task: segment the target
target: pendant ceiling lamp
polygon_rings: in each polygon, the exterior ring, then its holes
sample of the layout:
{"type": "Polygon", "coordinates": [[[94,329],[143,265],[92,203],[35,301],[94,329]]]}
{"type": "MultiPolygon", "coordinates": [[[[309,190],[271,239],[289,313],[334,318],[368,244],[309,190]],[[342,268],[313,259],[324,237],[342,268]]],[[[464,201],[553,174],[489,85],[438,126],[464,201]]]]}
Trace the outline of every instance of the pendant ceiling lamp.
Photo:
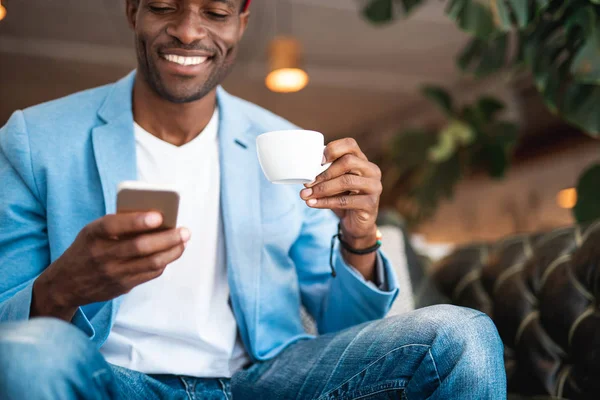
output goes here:
{"type": "Polygon", "coordinates": [[[280,36],[273,39],[269,46],[269,73],[266,79],[266,84],[269,89],[275,92],[289,93],[298,91],[304,88],[307,84],[309,79],[307,73],[300,67],[301,63],[301,46],[296,38],[280,36]]]}
{"type": "MultiPolygon", "coordinates": [[[[299,41],[291,35],[282,35],[280,29],[277,36],[270,42],[268,50],[268,62],[269,72],[265,81],[266,86],[273,92],[286,93],[296,92],[302,90],[308,83],[309,79],[308,75],[302,68],[302,47],[299,41]]],[[[275,9],[276,27],[281,23],[287,22],[284,27],[291,31],[291,5],[286,5],[288,18],[287,21],[281,21],[281,13],[278,13],[277,7],[282,5],[282,0],[275,0],[275,9]]]]}
{"type": "Polygon", "coordinates": [[[0,21],[4,19],[7,13],[7,11],[4,5],[3,6],[1,0],[0,1],[0,21]]]}

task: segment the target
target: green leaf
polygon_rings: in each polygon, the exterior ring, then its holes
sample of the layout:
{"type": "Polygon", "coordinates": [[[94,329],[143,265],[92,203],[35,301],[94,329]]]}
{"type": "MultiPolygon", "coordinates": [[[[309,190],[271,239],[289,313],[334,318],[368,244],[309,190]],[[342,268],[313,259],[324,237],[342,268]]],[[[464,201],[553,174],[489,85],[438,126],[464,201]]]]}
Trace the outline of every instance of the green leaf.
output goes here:
{"type": "Polygon", "coordinates": [[[420,182],[413,190],[411,195],[415,197],[419,205],[424,208],[435,208],[442,197],[452,197],[456,185],[460,179],[462,174],[460,160],[457,154],[445,162],[438,164],[431,164],[427,165],[420,182]]]}
{"type": "Polygon", "coordinates": [[[488,41],[477,39],[477,38],[468,43],[459,56],[457,62],[459,68],[465,72],[471,72],[477,77],[481,78],[497,72],[506,65],[506,56],[508,48],[508,35],[503,33],[488,41]]]}
{"type": "Polygon", "coordinates": [[[441,133],[447,133],[453,137],[455,142],[463,146],[467,146],[473,143],[475,139],[475,133],[472,127],[464,122],[459,120],[453,119],[448,125],[441,133]]]}
{"type": "Polygon", "coordinates": [[[585,44],[580,49],[576,55],[571,66],[570,71],[579,83],[587,83],[600,85],[600,30],[598,30],[586,40],[585,44]]]}
{"type": "Polygon", "coordinates": [[[600,137],[600,113],[598,109],[600,102],[600,86],[596,85],[586,85],[572,84],[567,89],[563,99],[563,103],[562,112],[566,120],[579,127],[591,136],[600,137]]]}
{"type": "Polygon", "coordinates": [[[483,117],[487,121],[491,121],[495,116],[499,112],[505,109],[505,104],[499,100],[492,97],[487,96],[483,96],[477,101],[477,106],[483,117]]]}
{"type": "Polygon", "coordinates": [[[453,108],[452,99],[450,95],[447,91],[440,87],[436,86],[427,85],[422,87],[422,91],[423,95],[433,102],[448,116],[452,116],[454,113],[453,108]]]}
{"type": "Polygon", "coordinates": [[[481,39],[489,39],[496,31],[492,14],[489,7],[471,0],[451,0],[447,8],[446,12],[449,17],[456,22],[460,29],[464,31],[472,34],[481,39]]]}
{"type": "Polygon", "coordinates": [[[509,164],[507,156],[505,147],[498,143],[492,143],[484,146],[482,149],[483,156],[482,159],[486,160],[488,174],[495,179],[500,179],[504,177],[509,164]]]}
{"type": "Polygon", "coordinates": [[[486,130],[486,136],[482,141],[482,147],[479,153],[474,156],[474,159],[477,164],[473,166],[483,165],[487,170],[489,176],[495,179],[503,178],[510,164],[511,155],[518,139],[518,126],[512,123],[504,121],[497,121],[488,126],[486,130]]]}
{"type": "Polygon", "coordinates": [[[548,109],[553,113],[559,113],[559,97],[563,78],[562,77],[563,73],[566,68],[566,65],[561,66],[558,70],[551,65],[546,65],[540,64],[540,69],[535,74],[535,83],[548,109]]]}
{"type": "Polygon", "coordinates": [[[512,7],[512,9],[516,17],[517,23],[519,28],[523,29],[528,25],[529,19],[529,4],[528,0],[508,0],[512,7]]]}
{"type": "Polygon", "coordinates": [[[399,8],[400,6],[404,12],[404,16],[409,15],[412,11],[425,2],[425,0],[369,0],[365,7],[362,10],[363,16],[368,20],[378,25],[392,22],[396,17],[398,13],[395,12],[394,3],[397,3],[399,8]]]}
{"type": "Polygon", "coordinates": [[[536,0],[535,2],[537,7],[537,11],[540,12],[546,9],[550,3],[551,0],[536,0]]]}
{"type": "Polygon", "coordinates": [[[461,118],[468,124],[470,125],[475,133],[476,137],[480,137],[487,122],[484,118],[484,116],[477,106],[468,105],[463,107],[460,114],[461,118]]]}
{"type": "Polygon", "coordinates": [[[593,221],[600,218],[600,164],[595,164],[584,172],[581,176],[577,185],[577,202],[574,208],[575,219],[580,223],[593,221]]]}
{"type": "Polygon", "coordinates": [[[422,4],[425,0],[395,0],[400,2],[404,10],[405,14],[409,14],[414,9],[418,6],[422,4]]]}
{"type": "Polygon", "coordinates": [[[451,0],[446,10],[446,15],[453,20],[457,20],[463,11],[466,5],[469,0],[451,0]]]}
{"type": "Polygon", "coordinates": [[[559,24],[551,24],[540,30],[529,39],[526,50],[528,63],[530,64],[536,86],[548,108],[554,113],[560,112],[560,96],[563,84],[567,82],[570,78],[568,75],[568,60],[561,56],[566,44],[564,33],[559,24]]]}
{"type": "Polygon", "coordinates": [[[593,35],[597,30],[597,16],[595,11],[593,7],[589,6],[583,7],[580,6],[572,15],[568,17],[565,23],[565,26],[568,32],[575,28],[583,29],[583,36],[588,37],[593,35]]]}
{"type": "Polygon", "coordinates": [[[392,143],[391,150],[391,154],[398,169],[400,175],[423,164],[426,160],[429,149],[437,144],[437,136],[435,133],[417,129],[412,129],[404,131],[396,136],[392,143]]]}
{"type": "Polygon", "coordinates": [[[434,147],[430,148],[427,154],[427,160],[433,163],[442,163],[446,161],[452,157],[456,152],[457,147],[457,143],[454,137],[451,132],[443,131],[438,135],[438,143],[434,147]]]}
{"type": "Polygon", "coordinates": [[[510,10],[508,6],[504,0],[490,0],[490,8],[493,18],[495,24],[500,30],[507,31],[511,30],[512,26],[512,22],[511,17],[510,10]]]}
{"type": "Polygon", "coordinates": [[[469,41],[459,54],[457,58],[457,64],[459,68],[464,72],[469,72],[470,66],[474,63],[476,59],[480,57],[482,53],[484,48],[487,44],[486,42],[476,38],[469,41]]]}
{"type": "Polygon", "coordinates": [[[499,121],[493,123],[488,129],[493,138],[495,142],[503,147],[506,151],[510,153],[513,149],[518,141],[519,128],[516,124],[509,122],[503,121],[499,121]]]}
{"type": "Polygon", "coordinates": [[[394,19],[393,8],[393,0],[372,0],[363,10],[363,14],[367,19],[376,24],[381,24],[390,22],[394,19]]]}

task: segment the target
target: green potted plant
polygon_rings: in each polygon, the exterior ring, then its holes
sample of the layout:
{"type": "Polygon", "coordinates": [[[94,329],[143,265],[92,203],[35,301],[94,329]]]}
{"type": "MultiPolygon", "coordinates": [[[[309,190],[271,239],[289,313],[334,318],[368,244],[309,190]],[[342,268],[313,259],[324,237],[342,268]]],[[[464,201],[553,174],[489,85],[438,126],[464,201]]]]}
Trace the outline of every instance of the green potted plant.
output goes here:
{"type": "Polygon", "coordinates": [[[462,177],[483,172],[495,179],[503,178],[508,167],[513,149],[517,139],[518,128],[516,124],[499,118],[500,113],[506,106],[500,101],[490,96],[482,96],[474,103],[461,106],[455,104],[448,92],[442,88],[433,86],[425,86],[422,91],[425,96],[438,106],[447,118],[447,123],[440,130],[410,129],[402,132],[394,138],[384,161],[385,177],[384,186],[401,189],[391,193],[395,198],[396,205],[407,220],[408,225],[415,225],[432,215],[441,199],[452,196],[455,186],[462,177]]]}
{"type": "MultiPolygon", "coordinates": [[[[485,77],[500,71],[524,71],[529,73],[549,110],[593,137],[600,137],[600,24],[600,0],[448,0],[446,8],[446,15],[455,22],[459,28],[471,34],[473,38],[457,56],[457,65],[464,72],[479,77],[485,77]]],[[[600,218],[600,163],[591,166],[582,174],[577,185],[578,199],[574,212],[576,219],[581,222],[600,218]]],[[[401,16],[408,15],[427,0],[370,0],[362,11],[364,16],[375,24],[387,24],[401,16]]]]}

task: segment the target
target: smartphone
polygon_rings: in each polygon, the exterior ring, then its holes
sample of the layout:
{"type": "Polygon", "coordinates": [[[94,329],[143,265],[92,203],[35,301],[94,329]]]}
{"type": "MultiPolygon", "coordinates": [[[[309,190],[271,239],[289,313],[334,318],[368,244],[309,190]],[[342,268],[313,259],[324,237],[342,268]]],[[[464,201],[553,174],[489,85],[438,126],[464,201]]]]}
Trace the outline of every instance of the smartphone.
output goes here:
{"type": "Polygon", "coordinates": [[[156,211],[162,214],[163,218],[162,224],[157,230],[172,229],[176,227],[180,200],[180,196],[177,190],[166,185],[151,184],[137,181],[124,181],[118,185],[117,196],[117,213],[142,212],[156,211]]]}

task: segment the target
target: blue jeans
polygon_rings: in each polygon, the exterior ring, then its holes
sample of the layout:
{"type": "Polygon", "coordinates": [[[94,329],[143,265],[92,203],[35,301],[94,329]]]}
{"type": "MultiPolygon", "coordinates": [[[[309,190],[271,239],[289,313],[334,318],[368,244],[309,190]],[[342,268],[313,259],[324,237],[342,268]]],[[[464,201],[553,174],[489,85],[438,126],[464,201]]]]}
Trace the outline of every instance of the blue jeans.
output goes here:
{"type": "Polygon", "coordinates": [[[364,324],[333,334],[323,335],[315,339],[299,341],[271,360],[254,364],[234,375],[232,379],[205,379],[167,375],[148,375],[108,364],[83,333],[72,325],[53,319],[35,319],[25,322],[0,324],[0,399],[146,399],[269,399],[464,399],[506,399],[506,380],[503,362],[503,347],[495,327],[487,316],[474,310],[445,305],[426,308],[402,315],[364,324]]]}

